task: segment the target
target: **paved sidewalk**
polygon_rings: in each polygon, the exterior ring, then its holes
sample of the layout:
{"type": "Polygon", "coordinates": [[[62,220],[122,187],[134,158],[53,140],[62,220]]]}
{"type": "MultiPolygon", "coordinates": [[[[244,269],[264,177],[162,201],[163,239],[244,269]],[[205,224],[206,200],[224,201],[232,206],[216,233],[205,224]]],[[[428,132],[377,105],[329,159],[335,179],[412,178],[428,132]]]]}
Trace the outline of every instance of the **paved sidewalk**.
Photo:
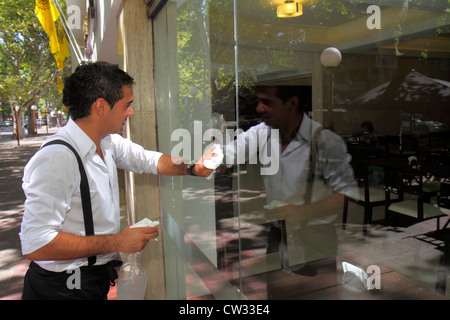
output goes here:
{"type": "Polygon", "coordinates": [[[12,139],[12,132],[1,131],[0,140],[0,300],[17,300],[21,298],[23,282],[23,277],[28,267],[29,261],[22,256],[19,237],[20,225],[22,220],[23,208],[25,197],[21,188],[23,169],[30,158],[36,151],[48,136],[58,131],[59,127],[49,128],[48,133],[46,127],[41,127],[38,132],[38,136],[32,136],[21,139],[19,147],[17,140],[12,139]]]}

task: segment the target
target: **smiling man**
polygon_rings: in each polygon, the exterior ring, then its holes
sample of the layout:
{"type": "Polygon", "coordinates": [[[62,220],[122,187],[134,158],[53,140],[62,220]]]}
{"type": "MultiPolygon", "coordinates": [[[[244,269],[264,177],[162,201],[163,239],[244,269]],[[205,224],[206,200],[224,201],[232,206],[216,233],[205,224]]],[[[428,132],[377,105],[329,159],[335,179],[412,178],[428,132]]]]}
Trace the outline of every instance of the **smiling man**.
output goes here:
{"type": "Polygon", "coordinates": [[[147,150],[120,135],[128,117],[133,115],[133,78],[116,66],[102,61],[80,65],[66,80],[63,95],[63,104],[68,107],[70,118],[66,126],[43,144],[56,140],[62,140],[70,145],[80,157],[85,170],[90,191],[94,235],[90,235],[85,228],[80,187],[81,176],[76,156],[65,145],[53,144],[40,149],[30,160],[24,170],[23,189],[26,196],[25,207],[20,236],[23,254],[32,261],[26,275],[22,299],[106,299],[110,284],[117,276],[113,262],[119,252],[131,253],[142,250],[150,240],[158,236],[157,227],[126,228],[120,232],[119,190],[117,172],[118,168],[134,172],[171,175],[194,175],[206,177],[213,171],[204,167],[203,160],[212,157],[209,151],[194,165],[188,167],[184,161],[153,151],[147,150]],[[69,289],[66,282],[73,268],[80,268],[81,282],[80,289],[69,289]]]}

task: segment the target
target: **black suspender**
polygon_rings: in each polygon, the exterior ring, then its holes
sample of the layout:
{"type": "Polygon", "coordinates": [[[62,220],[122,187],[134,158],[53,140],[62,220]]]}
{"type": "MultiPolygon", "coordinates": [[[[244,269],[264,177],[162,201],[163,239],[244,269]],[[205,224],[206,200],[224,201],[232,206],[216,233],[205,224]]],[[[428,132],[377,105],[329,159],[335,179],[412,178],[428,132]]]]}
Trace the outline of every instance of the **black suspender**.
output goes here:
{"type": "MultiPolygon", "coordinates": [[[[42,148],[46,146],[57,144],[61,144],[66,146],[73,152],[77,159],[78,164],[81,178],[80,185],[80,189],[82,201],[83,216],[84,220],[85,230],[86,236],[94,235],[94,228],[89,187],[86,173],[82,162],[80,157],[74,148],[70,144],[65,141],[61,140],[53,140],[43,145],[42,148]]],[[[88,265],[90,266],[94,265],[97,257],[93,256],[88,258],[88,265]]]]}
{"type": "Polygon", "coordinates": [[[311,145],[311,149],[310,160],[311,162],[310,167],[310,171],[308,177],[304,200],[305,200],[305,204],[310,204],[312,199],[312,191],[315,175],[316,164],[317,158],[317,140],[322,128],[323,127],[319,126],[312,132],[311,145]]]}

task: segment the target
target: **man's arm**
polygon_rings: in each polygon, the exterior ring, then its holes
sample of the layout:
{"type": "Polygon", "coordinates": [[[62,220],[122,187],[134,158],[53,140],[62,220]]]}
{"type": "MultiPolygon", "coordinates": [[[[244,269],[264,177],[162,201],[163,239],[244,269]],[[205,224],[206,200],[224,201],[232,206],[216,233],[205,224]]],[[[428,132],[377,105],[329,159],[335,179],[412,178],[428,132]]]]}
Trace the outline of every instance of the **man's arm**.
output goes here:
{"type": "Polygon", "coordinates": [[[295,205],[291,204],[278,207],[268,210],[267,217],[272,219],[286,220],[287,223],[294,225],[300,224],[300,222],[312,219],[326,216],[338,213],[342,210],[343,200],[343,195],[339,193],[334,193],[328,197],[313,203],[306,205],[295,205]]]}
{"type": "MultiPolygon", "coordinates": [[[[157,166],[158,174],[174,176],[188,175],[187,168],[189,165],[184,159],[172,157],[168,155],[163,154],[160,158],[157,166]]],[[[200,177],[208,177],[213,171],[213,170],[206,168],[203,163],[203,160],[211,159],[213,153],[214,147],[210,147],[205,153],[195,164],[195,165],[192,169],[193,174],[200,177]]]]}
{"type": "Polygon", "coordinates": [[[130,229],[129,226],[118,234],[112,235],[84,236],[79,236],[63,232],[59,232],[55,238],[51,242],[31,253],[25,255],[28,259],[33,261],[48,260],[69,260],[93,256],[101,254],[119,252],[131,253],[139,251],[145,247],[149,240],[154,238],[159,235],[157,227],[150,227],[134,228],[130,229]]]}

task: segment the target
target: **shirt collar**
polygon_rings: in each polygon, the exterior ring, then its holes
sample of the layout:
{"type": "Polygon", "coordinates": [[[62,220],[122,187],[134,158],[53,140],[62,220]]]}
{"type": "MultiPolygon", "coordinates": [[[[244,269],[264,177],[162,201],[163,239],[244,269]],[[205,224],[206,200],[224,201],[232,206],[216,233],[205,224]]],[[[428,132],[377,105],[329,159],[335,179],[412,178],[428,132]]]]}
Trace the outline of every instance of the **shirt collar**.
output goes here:
{"type": "Polygon", "coordinates": [[[312,137],[311,130],[312,121],[304,112],[303,115],[301,122],[300,127],[297,133],[297,138],[300,140],[305,140],[309,142],[311,141],[311,135],[312,137]]]}
{"type": "Polygon", "coordinates": [[[95,152],[96,148],[95,144],[83,130],[70,118],[65,127],[68,134],[77,148],[80,154],[80,157],[84,158],[87,154],[95,152]]]}
{"type": "Polygon", "coordinates": [[[303,117],[301,122],[300,127],[297,133],[297,137],[298,139],[302,139],[306,141],[311,142],[312,138],[313,131],[314,131],[321,126],[318,122],[314,121],[309,117],[308,117],[306,113],[303,113],[303,117]]]}

